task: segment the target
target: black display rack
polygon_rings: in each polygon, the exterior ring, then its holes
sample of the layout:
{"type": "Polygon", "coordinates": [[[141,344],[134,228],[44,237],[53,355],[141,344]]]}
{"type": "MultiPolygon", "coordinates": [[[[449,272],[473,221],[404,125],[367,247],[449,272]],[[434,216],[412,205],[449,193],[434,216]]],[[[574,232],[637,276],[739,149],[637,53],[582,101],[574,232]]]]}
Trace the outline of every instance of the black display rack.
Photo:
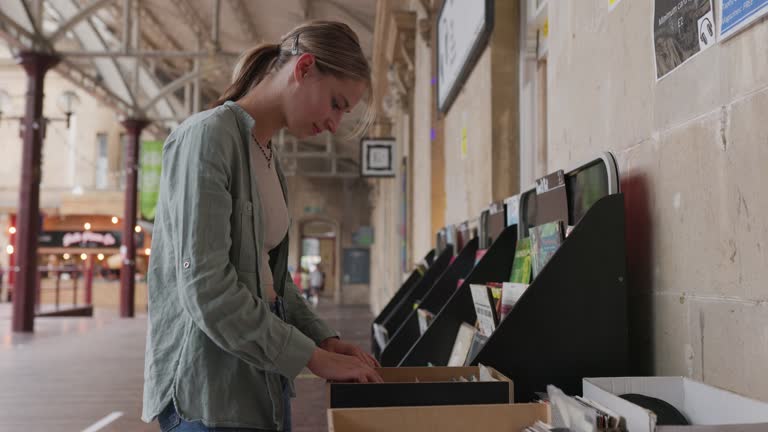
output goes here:
{"type": "MultiPolygon", "coordinates": [[[[477,319],[469,284],[507,281],[512,268],[517,240],[528,236],[529,228],[552,221],[552,209],[559,211],[567,207],[567,212],[560,217],[564,224],[575,226],[487,341],[467,363],[471,365],[485,364],[514,380],[516,402],[531,401],[551,383],[570,394],[582,394],[581,382],[584,377],[605,376],[625,376],[630,375],[628,337],[625,220],[624,196],[619,193],[619,179],[616,161],[611,153],[603,153],[597,158],[566,173],[565,182],[567,205],[561,207],[551,201],[553,194],[539,202],[539,194],[547,193],[550,189],[529,189],[518,197],[516,225],[506,227],[496,239],[489,235],[483,245],[491,245],[457,290],[447,289],[456,283],[469,259],[470,251],[462,252],[440,277],[429,281],[422,280],[406,300],[408,308],[396,308],[390,315],[400,314],[398,330],[380,357],[384,366],[445,366],[448,362],[461,323],[475,323],[477,319]],[[420,307],[437,313],[422,335],[419,329],[418,316],[413,309],[413,299],[422,299],[420,307]]],[[[490,211],[482,219],[481,230],[486,236],[490,231],[490,211]]],[[[460,238],[446,226],[437,239],[460,238]]],[[[471,247],[478,248],[476,239],[471,247]]]]}
{"type": "MultiPolygon", "coordinates": [[[[447,245],[422,275],[418,269],[414,271],[374,321],[374,323],[384,326],[389,334],[391,339],[413,309],[414,302],[419,301],[449,266],[453,257],[453,245],[447,245]]],[[[373,353],[376,358],[380,360],[381,354],[373,334],[373,325],[371,326],[373,353]]]]}
{"type": "Polygon", "coordinates": [[[477,319],[469,286],[472,284],[482,284],[507,280],[510,274],[517,240],[517,225],[506,228],[492,245],[461,286],[450,296],[425,332],[404,356],[398,366],[445,366],[448,362],[455,337],[462,322],[474,323],[477,319]]]}
{"type": "MultiPolygon", "coordinates": [[[[425,256],[423,261],[427,264],[426,268],[416,267],[406,280],[396,292],[374,320],[373,324],[383,324],[396,307],[411,291],[422,278],[428,269],[433,265],[435,258],[435,249],[433,249],[425,256]]],[[[377,359],[380,355],[379,345],[376,343],[375,336],[374,327],[372,324],[371,329],[371,351],[377,359]]]]}
{"type": "MultiPolygon", "coordinates": [[[[546,384],[555,384],[569,394],[581,394],[582,377],[599,376],[625,376],[629,373],[624,198],[620,193],[602,197],[592,205],[485,344],[470,363],[491,366],[514,381],[516,403],[535,400],[535,392],[546,391],[546,384]]],[[[398,364],[404,366],[446,365],[461,322],[475,323],[476,317],[469,284],[504,281],[510,275],[517,235],[515,226],[507,228],[491,247],[462,286],[453,294],[425,332],[398,364]]]]}
{"type": "MultiPolygon", "coordinates": [[[[473,268],[478,247],[478,238],[470,240],[448,267],[429,287],[425,284],[419,287],[426,290],[422,295],[414,297],[419,300],[419,308],[424,308],[436,315],[444,303],[456,289],[459,279],[467,277],[473,268]]],[[[409,309],[400,310],[405,313],[405,318],[398,330],[390,338],[389,342],[381,354],[379,360],[382,366],[395,366],[399,364],[403,357],[420,337],[420,331],[417,313],[412,303],[409,309]]]]}

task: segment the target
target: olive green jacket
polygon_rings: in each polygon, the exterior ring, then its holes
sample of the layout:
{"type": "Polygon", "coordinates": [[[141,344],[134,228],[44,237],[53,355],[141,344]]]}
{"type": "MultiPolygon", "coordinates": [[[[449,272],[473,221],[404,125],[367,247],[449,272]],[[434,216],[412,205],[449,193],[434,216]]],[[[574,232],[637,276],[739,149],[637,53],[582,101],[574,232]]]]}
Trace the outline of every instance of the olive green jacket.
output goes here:
{"type": "MultiPolygon", "coordinates": [[[[317,317],[304,300],[287,271],[288,235],[270,255],[276,293],[284,298],[287,320],[282,322],[273,312],[261,293],[258,264],[263,245],[264,228],[257,183],[250,166],[250,131],[256,121],[234,102],[229,103],[192,116],[170,134],[164,145],[160,190],[152,242],[153,251],[148,274],[149,302],[142,420],[150,422],[173,400],[181,417],[188,420],[202,420],[207,426],[242,427],[270,430],[282,430],[283,408],[281,375],[292,381],[307,364],[318,343],[337,334],[317,317]]],[[[285,195],[285,180],[276,157],[277,172],[285,195]]]]}

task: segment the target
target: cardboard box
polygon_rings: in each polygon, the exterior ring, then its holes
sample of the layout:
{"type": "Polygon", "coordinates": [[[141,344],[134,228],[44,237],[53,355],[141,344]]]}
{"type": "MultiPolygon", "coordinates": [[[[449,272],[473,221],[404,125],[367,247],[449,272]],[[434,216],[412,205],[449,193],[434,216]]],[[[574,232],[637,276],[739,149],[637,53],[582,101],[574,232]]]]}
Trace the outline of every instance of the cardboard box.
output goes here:
{"type": "Polygon", "coordinates": [[[480,382],[452,382],[451,379],[470,376],[479,377],[479,366],[470,367],[416,367],[384,368],[376,369],[386,382],[368,384],[331,382],[327,383],[329,408],[355,408],[378,407],[484,404],[511,404],[514,400],[513,384],[511,380],[492,368],[488,368],[492,376],[500,381],[480,382]]]}
{"type": "Polygon", "coordinates": [[[618,377],[614,378],[584,378],[583,383],[583,396],[594,401],[614,411],[626,419],[628,432],[712,432],[716,431],[731,432],[745,432],[768,431],[768,404],[682,377],[618,377]],[[628,393],[636,393],[664,400],[672,405],[686,417],[692,426],[657,426],[655,414],[617,396],[628,393]]]}
{"type": "Polygon", "coordinates": [[[539,420],[549,422],[550,417],[549,406],[545,404],[533,403],[529,404],[481,405],[410,407],[328,409],[328,432],[425,432],[429,431],[452,432],[481,431],[486,432],[500,431],[509,432],[517,432],[539,420]]]}

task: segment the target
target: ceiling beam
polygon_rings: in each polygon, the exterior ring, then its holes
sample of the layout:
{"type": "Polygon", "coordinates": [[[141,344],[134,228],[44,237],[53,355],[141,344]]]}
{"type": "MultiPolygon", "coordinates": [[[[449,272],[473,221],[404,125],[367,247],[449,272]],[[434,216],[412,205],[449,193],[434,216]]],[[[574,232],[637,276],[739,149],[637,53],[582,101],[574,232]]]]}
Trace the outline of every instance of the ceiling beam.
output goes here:
{"type": "Polygon", "coordinates": [[[167,27],[160,24],[159,20],[153,11],[149,8],[143,5],[140,10],[140,15],[145,21],[143,28],[145,30],[149,29],[149,31],[156,33],[169,48],[180,51],[184,49],[182,45],[172,36],[167,27]]]}
{"type": "Polygon", "coordinates": [[[94,97],[103,103],[125,113],[129,112],[132,106],[131,102],[126,101],[102,84],[101,79],[86,72],[75,65],[65,58],[56,66],[56,71],[68,80],[94,97]]]}
{"type": "Polygon", "coordinates": [[[0,31],[9,45],[13,46],[19,49],[30,49],[35,42],[36,37],[33,33],[29,32],[26,28],[7,15],[0,8],[0,31]]]}
{"type": "MultiPolygon", "coordinates": [[[[161,25],[158,19],[152,10],[142,4],[140,11],[140,16],[143,20],[144,24],[141,29],[146,33],[142,36],[149,41],[158,42],[158,46],[165,49],[181,51],[185,48],[171,35],[166,27],[161,25]]],[[[178,75],[183,74],[188,64],[184,64],[183,59],[165,59],[164,66],[165,71],[178,75]]]]}
{"type": "Polygon", "coordinates": [[[235,16],[241,33],[245,34],[252,42],[254,44],[262,42],[263,38],[256,32],[254,27],[251,13],[245,0],[231,0],[228,2],[235,16]]]}
{"type": "Polygon", "coordinates": [[[210,32],[207,27],[207,25],[194,8],[194,7],[189,0],[175,0],[173,3],[183,19],[191,28],[198,37],[203,45],[212,46],[213,42],[210,36],[210,32]]]}
{"type": "Polygon", "coordinates": [[[122,51],[126,53],[130,51],[132,46],[131,43],[131,33],[133,30],[133,25],[132,21],[133,15],[133,9],[132,0],[123,0],[123,12],[122,19],[123,17],[122,38],[122,51]]]}
{"type": "Polygon", "coordinates": [[[212,19],[211,32],[211,38],[212,44],[215,50],[218,50],[220,47],[220,42],[219,38],[220,34],[220,22],[221,4],[221,0],[213,0],[213,7],[211,19],[212,19]]]}
{"type": "Polygon", "coordinates": [[[27,1],[21,1],[24,10],[26,15],[29,20],[33,30],[33,34],[35,35],[33,44],[37,45],[39,44],[44,46],[46,45],[51,46],[46,41],[42,34],[35,12],[30,9],[30,6],[27,1]]]}
{"type": "Polygon", "coordinates": [[[59,26],[55,31],[46,36],[52,45],[53,44],[70,30],[84,19],[88,18],[98,10],[117,0],[97,0],[83,8],[77,13],[59,26]]]}
{"type": "Polygon", "coordinates": [[[221,64],[210,64],[199,70],[195,70],[167,84],[162,88],[142,107],[142,111],[146,112],[156,103],[163,99],[166,96],[181,88],[188,83],[200,78],[208,73],[221,67],[221,64]]]}
{"type": "Polygon", "coordinates": [[[239,53],[229,52],[223,52],[212,55],[210,51],[185,51],[163,50],[148,50],[121,52],[122,51],[103,51],[87,50],[83,51],[71,50],[62,50],[56,52],[63,56],[87,58],[98,58],[102,57],[111,58],[147,58],[151,57],[155,58],[196,58],[217,59],[234,58],[239,56],[239,53]]]}

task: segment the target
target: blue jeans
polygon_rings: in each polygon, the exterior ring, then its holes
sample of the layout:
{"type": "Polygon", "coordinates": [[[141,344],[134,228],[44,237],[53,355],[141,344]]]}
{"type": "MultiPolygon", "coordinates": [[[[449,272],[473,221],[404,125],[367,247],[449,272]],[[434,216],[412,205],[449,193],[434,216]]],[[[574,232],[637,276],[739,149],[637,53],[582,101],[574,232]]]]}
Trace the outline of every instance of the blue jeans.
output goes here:
{"type": "MultiPolygon", "coordinates": [[[[238,432],[261,431],[257,429],[243,428],[213,427],[207,427],[200,421],[189,422],[181,418],[176,410],[173,401],[158,415],[158,421],[160,426],[161,432],[238,432]]],[[[284,417],[283,421],[284,425],[283,432],[291,432],[291,407],[290,402],[291,400],[289,387],[286,382],[283,390],[284,412],[284,417]]]]}

